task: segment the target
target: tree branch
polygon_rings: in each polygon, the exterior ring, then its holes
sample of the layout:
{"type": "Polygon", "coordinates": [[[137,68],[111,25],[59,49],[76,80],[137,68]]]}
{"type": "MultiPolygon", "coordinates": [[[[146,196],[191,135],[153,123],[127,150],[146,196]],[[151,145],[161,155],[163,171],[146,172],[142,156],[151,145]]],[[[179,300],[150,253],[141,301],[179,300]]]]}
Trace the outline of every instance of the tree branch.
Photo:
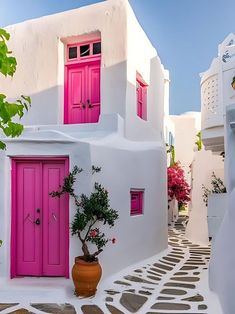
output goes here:
{"type": "Polygon", "coordinates": [[[84,238],[84,240],[85,242],[91,229],[98,220],[97,217],[90,225],[88,228],[88,230],[84,238]]]}

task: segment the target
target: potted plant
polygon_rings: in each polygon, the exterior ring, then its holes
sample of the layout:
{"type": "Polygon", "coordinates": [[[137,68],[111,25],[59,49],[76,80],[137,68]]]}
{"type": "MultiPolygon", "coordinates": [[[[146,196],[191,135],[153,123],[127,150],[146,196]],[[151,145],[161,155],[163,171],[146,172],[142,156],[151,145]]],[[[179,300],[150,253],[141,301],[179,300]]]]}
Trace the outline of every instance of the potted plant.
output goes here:
{"type": "MultiPolygon", "coordinates": [[[[111,239],[107,238],[104,233],[100,229],[101,225],[106,225],[113,227],[115,222],[118,218],[118,212],[109,206],[108,191],[99,183],[95,182],[93,192],[88,196],[82,193],[79,197],[74,190],[74,184],[76,180],[76,176],[83,170],[75,166],[68,176],[64,178],[63,186],[60,186],[58,191],[54,191],[49,194],[53,197],[59,197],[67,193],[73,198],[76,208],[76,212],[71,225],[71,231],[72,235],[76,235],[81,242],[83,255],[79,256],[75,258],[75,263],[72,270],[72,276],[75,288],[75,295],[86,297],[94,295],[96,293],[96,289],[102,274],[102,270],[97,257],[109,241],[115,244],[115,238],[111,239]],[[97,248],[95,252],[91,253],[88,244],[90,243],[94,244],[97,248]]],[[[101,168],[92,166],[92,173],[100,172],[101,168]]]]}
{"type": "Polygon", "coordinates": [[[235,90],[235,76],[234,76],[231,83],[232,88],[235,90]]]}
{"type": "Polygon", "coordinates": [[[216,176],[214,172],[213,171],[211,178],[212,178],[211,183],[212,188],[210,189],[208,188],[203,185],[202,187],[203,193],[202,197],[205,204],[207,208],[207,213],[208,229],[209,237],[210,239],[215,237],[217,233],[224,216],[226,208],[227,208],[227,191],[225,186],[223,182],[220,178],[216,176]]]}

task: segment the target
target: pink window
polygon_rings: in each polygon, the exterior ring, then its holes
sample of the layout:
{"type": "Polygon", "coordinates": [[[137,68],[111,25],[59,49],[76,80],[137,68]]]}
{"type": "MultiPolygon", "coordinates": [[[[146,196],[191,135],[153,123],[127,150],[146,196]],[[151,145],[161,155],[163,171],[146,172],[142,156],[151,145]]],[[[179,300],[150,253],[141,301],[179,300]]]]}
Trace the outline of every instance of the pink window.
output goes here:
{"type": "Polygon", "coordinates": [[[137,102],[137,114],[141,119],[146,120],[147,120],[147,85],[140,74],[138,73],[137,72],[136,80],[136,84],[137,102]]]}
{"type": "Polygon", "coordinates": [[[135,215],[139,215],[143,214],[143,203],[144,191],[142,190],[132,190],[130,191],[131,203],[131,210],[130,212],[131,216],[135,215]]]}

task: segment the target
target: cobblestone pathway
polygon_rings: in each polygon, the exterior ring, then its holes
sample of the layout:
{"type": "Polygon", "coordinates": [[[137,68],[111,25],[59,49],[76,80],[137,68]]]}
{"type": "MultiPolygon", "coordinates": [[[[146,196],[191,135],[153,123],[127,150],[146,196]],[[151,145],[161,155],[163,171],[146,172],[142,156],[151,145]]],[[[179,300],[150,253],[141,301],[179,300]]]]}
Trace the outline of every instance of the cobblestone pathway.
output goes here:
{"type": "Polygon", "coordinates": [[[135,269],[128,274],[114,281],[109,288],[104,290],[102,296],[97,296],[92,299],[84,300],[77,300],[68,304],[31,304],[23,309],[20,304],[0,304],[0,314],[12,313],[16,314],[35,313],[58,313],[73,314],[77,313],[82,314],[125,314],[133,313],[150,314],[180,314],[184,313],[193,314],[214,314],[211,310],[203,293],[201,278],[206,277],[208,263],[210,256],[210,247],[203,247],[192,243],[185,239],[184,236],[186,217],[180,217],[173,227],[169,229],[169,249],[166,254],[157,260],[135,269]]]}

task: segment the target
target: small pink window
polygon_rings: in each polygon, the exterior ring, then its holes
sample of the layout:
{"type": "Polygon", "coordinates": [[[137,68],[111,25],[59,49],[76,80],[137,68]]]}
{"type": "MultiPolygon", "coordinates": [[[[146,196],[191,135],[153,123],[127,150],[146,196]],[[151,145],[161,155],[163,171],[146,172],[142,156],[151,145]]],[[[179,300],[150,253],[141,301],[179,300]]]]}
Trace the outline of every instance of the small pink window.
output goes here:
{"type": "Polygon", "coordinates": [[[143,201],[144,191],[142,190],[132,190],[130,191],[131,203],[131,210],[130,212],[131,216],[135,215],[139,215],[143,214],[143,201]]]}
{"type": "Polygon", "coordinates": [[[141,119],[146,120],[147,120],[147,85],[140,74],[138,73],[137,72],[136,80],[136,84],[137,102],[137,114],[141,119]]]}
{"type": "Polygon", "coordinates": [[[73,62],[80,61],[84,59],[89,58],[89,59],[93,57],[101,56],[101,40],[99,39],[95,40],[94,40],[83,43],[73,44],[69,44],[67,47],[67,62],[73,62]]]}

